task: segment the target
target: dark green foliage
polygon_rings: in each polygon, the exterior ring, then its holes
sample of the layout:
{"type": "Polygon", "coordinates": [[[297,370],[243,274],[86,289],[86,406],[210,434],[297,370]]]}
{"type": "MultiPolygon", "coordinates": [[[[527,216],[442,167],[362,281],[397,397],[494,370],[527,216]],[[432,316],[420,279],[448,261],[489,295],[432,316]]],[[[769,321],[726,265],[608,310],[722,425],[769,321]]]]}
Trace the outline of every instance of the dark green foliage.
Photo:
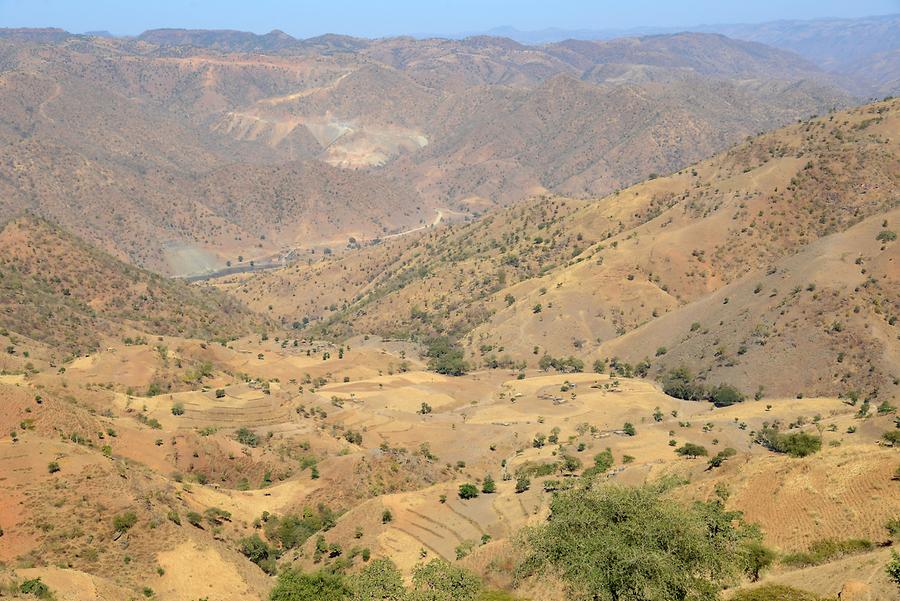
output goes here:
{"type": "Polygon", "coordinates": [[[259,566],[267,574],[274,575],[277,569],[276,564],[277,552],[264,541],[260,537],[255,533],[240,540],[240,552],[251,561],[259,566]]]}
{"type": "Polygon", "coordinates": [[[434,559],[426,564],[416,567],[413,572],[413,587],[408,597],[409,601],[475,601],[481,589],[481,584],[478,578],[470,572],[460,567],[451,564],[441,559],[434,559]]]}
{"type": "Polygon", "coordinates": [[[745,395],[732,385],[722,384],[709,388],[697,380],[687,368],[682,367],[670,371],[663,379],[663,390],[667,395],[684,400],[709,400],[718,407],[724,407],[745,401],[745,395]]]}
{"type": "Polygon", "coordinates": [[[663,389],[666,394],[673,397],[685,400],[701,400],[705,398],[706,391],[703,385],[696,382],[693,375],[687,368],[682,367],[670,371],[665,377],[663,381],[663,389]]]}
{"type": "Polygon", "coordinates": [[[319,572],[308,574],[289,568],[279,574],[277,583],[270,594],[269,601],[345,601],[351,592],[341,576],[324,572],[319,572]]]}
{"type": "Polygon", "coordinates": [[[459,486],[458,495],[462,499],[472,499],[477,497],[479,493],[477,487],[470,483],[465,483],[459,486]]]}
{"type": "Polygon", "coordinates": [[[61,468],[60,467],[58,462],[52,461],[48,463],[48,472],[52,474],[55,473],[59,472],[61,468]]]}
{"type": "Polygon", "coordinates": [[[701,445],[696,445],[698,444],[688,442],[676,449],[676,453],[682,456],[694,458],[708,455],[707,449],[701,445]]]}
{"type": "Polygon", "coordinates": [[[347,582],[352,592],[348,598],[349,601],[404,601],[407,597],[401,574],[394,563],[389,559],[383,558],[374,561],[355,574],[348,577],[347,582]]]}
{"type": "Polygon", "coordinates": [[[711,389],[709,396],[714,405],[718,407],[724,407],[745,401],[745,395],[732,386],[725,384],[721,384],[711,389]]]}
{"type": "Polygon", "coordinates": [[[336,524],[336,517],[332,511],[322,503],[315,509],[306,506],[302,515],[290,514],[283,516],[270,516],[266,521],[264,530],[267,538],[282,549],[292,549],[303,544],[313,533],[328,530],[336,524]]]}
{"type": "Polygon", "coordinates": [[[464,358],[464,351],[448,337],[444,336],[432,339],[429,344],[425,356],[429,358],[428,367],[431,370],[445,375],[458,376],[464,375],[468,371],[469,367],[464,358]]]}
{"type": "Polygon", "coordinates": [[[135,525],[137,521],[137,517],[135,513],[130,511],[115,516],[113,519],[113,525],[115,530],[119,532],[125,532],[135,525]]]}
{"type": "Polygon", "coordinates": [[[584,362],[573,356],[555,358],[546,354],[539,360],[539,368],[544,371],[548,371],[552,369],[562,373],[575,373],[584,371],[584,362]]]}
{"type": "Polygon", "coordinates": [[[198,512],[191,511],[186,514],[186,518],[189,523],[194,526],[200,528],[202,521],[202,517],[198,512]]]}
{"type": "Polygon", "coordinates": [[[708,463],[710,469],[719,467],[728,459],[736,455],[737,453],[735,449],[729,447],[724,449],[711,458],[708,463]]]}
{"type": "Polygon", "coordinates": [[[781,563],[787,565],[795,567],[801,567],[819,565],[847,555],[869,551],[873,549],[874,545],[871,541],[863,539],[849,539],[845,540],[829,539],[822,539],[812,543],[806,551],[796,552],[785,555],[781,558],[781,563]]]}
{"type": "Polygon", "coordinates": [[[496,485],[491,475],[486,475],[483,482],[482,487],[482,493],[489,494],[496,492],[496,485]]]}
{"type": "Polygon", "coordinates": [[[175,416],[179,416],[183,415],[185,411],[183,403],[179,402],[173,405],[171,409],[171,413],[175,416]]]}
{"type": "Polygon", "coordinates": [[[765,427],[757,433],[756,441],[760,444],[773,451],[800,458],[813,454],[821,449],[821,437],[802,432],[783,433],[773,427],[765,427]]]}
{"type": "Polygon", "coordinates": [[[637,432],[633,424],[629,422],[625,422],[622,429],[625,434],[629,436],[635,436],[637,432]]]}
{"type": "Polygon", "coordinates": [[[746,569],[745,546],[761,538],[757,529],[745,524],[740,513],[726,511],[721,500],[688,505],[666,498],[667,484],[633,487],[609,486],[575,489],[557,494],[551,503],[551,515],[545,525],[526,530],[523,536],[529,550],[522,569],[523,575],[536,574],[546,570],[559,574],[568,585],[570,599],[598,601],[628,600],[639,601],[677,601],[681,600],[714,601],[723,587],[746,569]]]}
{"type": "Polygon", "coordinates": [[[53,598],[52,594],[48,586],[41,581],[40,577],[32,579],[26,580],[18,587],[20,593],[31,595],[38,598],[49,600],[53,598]]]}

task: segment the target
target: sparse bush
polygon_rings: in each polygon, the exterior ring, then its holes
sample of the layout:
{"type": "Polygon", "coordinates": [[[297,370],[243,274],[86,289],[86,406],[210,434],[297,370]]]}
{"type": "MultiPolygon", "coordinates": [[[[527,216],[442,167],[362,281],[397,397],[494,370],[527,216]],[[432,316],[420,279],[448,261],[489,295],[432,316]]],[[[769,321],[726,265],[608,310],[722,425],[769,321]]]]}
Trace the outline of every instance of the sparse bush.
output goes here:
{"type": "Polygon", "coordinates": [[[871,541],[863,539],[849,539],[845,540],[829,539],[823,539],[814,542],[804,551],[786,554],[781,559],[782,564],[794,567],[802,567],[819,565],[847,555],[869,551],[873,549],[874,545],[871,541]]]}
{"type": "Polygon", "coordinates": [[[133,512],[129,511],[115,516],[113,519],[113,525],[115,530],[119,532],[125,532],[135,525],[137,521],[137,515],[133,512]]]}
{"type": "Polygon", "coordinates": [[[236,440],[240,443],[252,447],[257,447],[260,443],[260,439],[258,435],[247,427],[241,427],[236,431],[235,436],[236,440]]]}
{"type": "Polygon", "coordinates": [[[55,461],[52,461],[48,463],[48,472],[51,474],[59,472],[61,469],[59,463],[55,461]]]}
{"type": "Polygon", "coordinates": [[[171,413],[175,416],[179,416],[183,415],[185,411],[183,403],[179,402],[173,405],[171,409],[171,413]]]}

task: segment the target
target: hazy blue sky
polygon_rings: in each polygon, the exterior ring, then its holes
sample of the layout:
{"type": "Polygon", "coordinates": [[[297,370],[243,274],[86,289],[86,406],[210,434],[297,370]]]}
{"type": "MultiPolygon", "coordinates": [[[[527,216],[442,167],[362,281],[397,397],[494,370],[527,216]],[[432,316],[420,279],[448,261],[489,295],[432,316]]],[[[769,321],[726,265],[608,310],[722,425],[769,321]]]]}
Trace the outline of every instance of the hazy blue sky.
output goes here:
{"type": "Polygon", "coordinates": [[[718,23],[756,22],[781,19],[862,16],[900,12],[900,0],[683,0],[395,0],[389,1],[361,0],[0,0],[0,27],[55,26],[76,32],[105,29],[117,34],[136,34],[146,29],[162,27],[225,28],[264,32],[277,28],[299,37],[308,37],[330,32],[372,37],[410,33],[453,33],[479,31],[507,25],[526,30],[551,27],[601,29],[647,26],[682,26],[718,23]]]}

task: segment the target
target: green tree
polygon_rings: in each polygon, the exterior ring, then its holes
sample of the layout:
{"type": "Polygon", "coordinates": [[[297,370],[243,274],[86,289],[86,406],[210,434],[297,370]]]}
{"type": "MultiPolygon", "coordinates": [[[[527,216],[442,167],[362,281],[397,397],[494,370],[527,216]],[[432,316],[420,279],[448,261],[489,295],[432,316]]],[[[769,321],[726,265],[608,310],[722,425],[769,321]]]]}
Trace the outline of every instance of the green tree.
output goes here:
{"type": "Polygon", "coordinates": [[[351,592],[341,576],[320,571],[311,574],[307,574],[295,569],[289,568],[279,574],[278,580],[269,597],[270,601],[345,601],[351,592]]]}
{"type": "Polygon", "coordinates": [[[760,541],[758,530],[745,524],[740,513],[726,511],[721,500],[686,505],[663,496],[672,485],[661,483],[637,487],[607,486],[592,489],[580,488],[558,494],[551,503],[551,514],[546,524],[525,530],[523,535],[528,551],[522,570],[525,575],[551,570],[561,575],[568,585],[570,599],[600,601],[714,601],[723,587],[746,568],[743,550],[747,543],[760,541]]]}
{"type": "Polygon", "coordinates": [[[465,483],[459,486],[458,495],[462,499],[469,499],[476,498],[479,494],[476,486],[470,483],[465,483]]]}
{"type": "Polygon", "coordinates": [[[746,565],[746,572],[751,581],[755,582],[759,580],[761,572],[771,566],[777,556],[772,550],[764,546],[761,542],[754,541],[747,544],[744,550],[744,554],[746,565]]]}
{"type": "Polygon", "coordinates": [[[448,337],[443,336],[434,339],[429,343],[426,355],[429,359],[428,366],[429,369],[438,373],[454,376],[459,376],[463,375],[468,371],[469,367],[464,358],[464,351],[448,337]]]}
{"type": "Polygon", "coordinates": [[[666,394],[673,397],[686,400],[702,400],[707,395],[704,386],[696,382],[691,372],[686,367],[680,367],[669,372],[663,380],[663,389],[666,394]]]}
{"type": "Polygon", "coordinates": [[[426,564],[416,567],[413,572],[413,588],[408,597],[409,601],[475,601],[481,589],[481,584],[477,576],[462,568],[451,564],[441,559],[434,559],[426,564]]]}
{"type": "Polygon", "coordinates": [[[352,601],[405,601],[406,593],[401,574],[395,564],[389,559],[384,558],[375,560],[358,572],[348,578],[347,584],[352,592],[348,598],[352,601]]]}
{"type": "Polygon", "coordinates": [[[489,494],[496,492],[496,485],[491,475],[487,474],[485,477],[482,486],[482,493],[489,494]]]}
{"type": "Polygon", "coordinates": [[[689,442],[676,449],[676,453],[682,456],[694,458],[708,455],[707,449],[701,445],[689,442]]]}

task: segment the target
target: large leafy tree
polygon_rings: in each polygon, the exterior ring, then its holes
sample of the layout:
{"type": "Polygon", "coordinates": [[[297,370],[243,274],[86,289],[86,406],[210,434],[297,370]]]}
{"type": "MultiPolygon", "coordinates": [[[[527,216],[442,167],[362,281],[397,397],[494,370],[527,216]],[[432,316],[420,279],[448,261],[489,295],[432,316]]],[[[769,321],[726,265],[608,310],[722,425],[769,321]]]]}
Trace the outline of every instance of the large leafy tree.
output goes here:
{"type": "Polygon", "coordinates": [[[744,523],[740,513],[726,511],[722,497],[708,502],[685,504],[666,497],[671,482],[638,487],[606,486],[595,489],[585,487],[560,494],[551,503],[551,514],[545,524],[525,531],[524,535],[529,552],[522,568],[525,575],[547,570],[556,573],[567,582],[571,599],[602,601],[713,601],[723,587],[747,568],[747,545],[760,542],[759,530],[744,523]]]}

